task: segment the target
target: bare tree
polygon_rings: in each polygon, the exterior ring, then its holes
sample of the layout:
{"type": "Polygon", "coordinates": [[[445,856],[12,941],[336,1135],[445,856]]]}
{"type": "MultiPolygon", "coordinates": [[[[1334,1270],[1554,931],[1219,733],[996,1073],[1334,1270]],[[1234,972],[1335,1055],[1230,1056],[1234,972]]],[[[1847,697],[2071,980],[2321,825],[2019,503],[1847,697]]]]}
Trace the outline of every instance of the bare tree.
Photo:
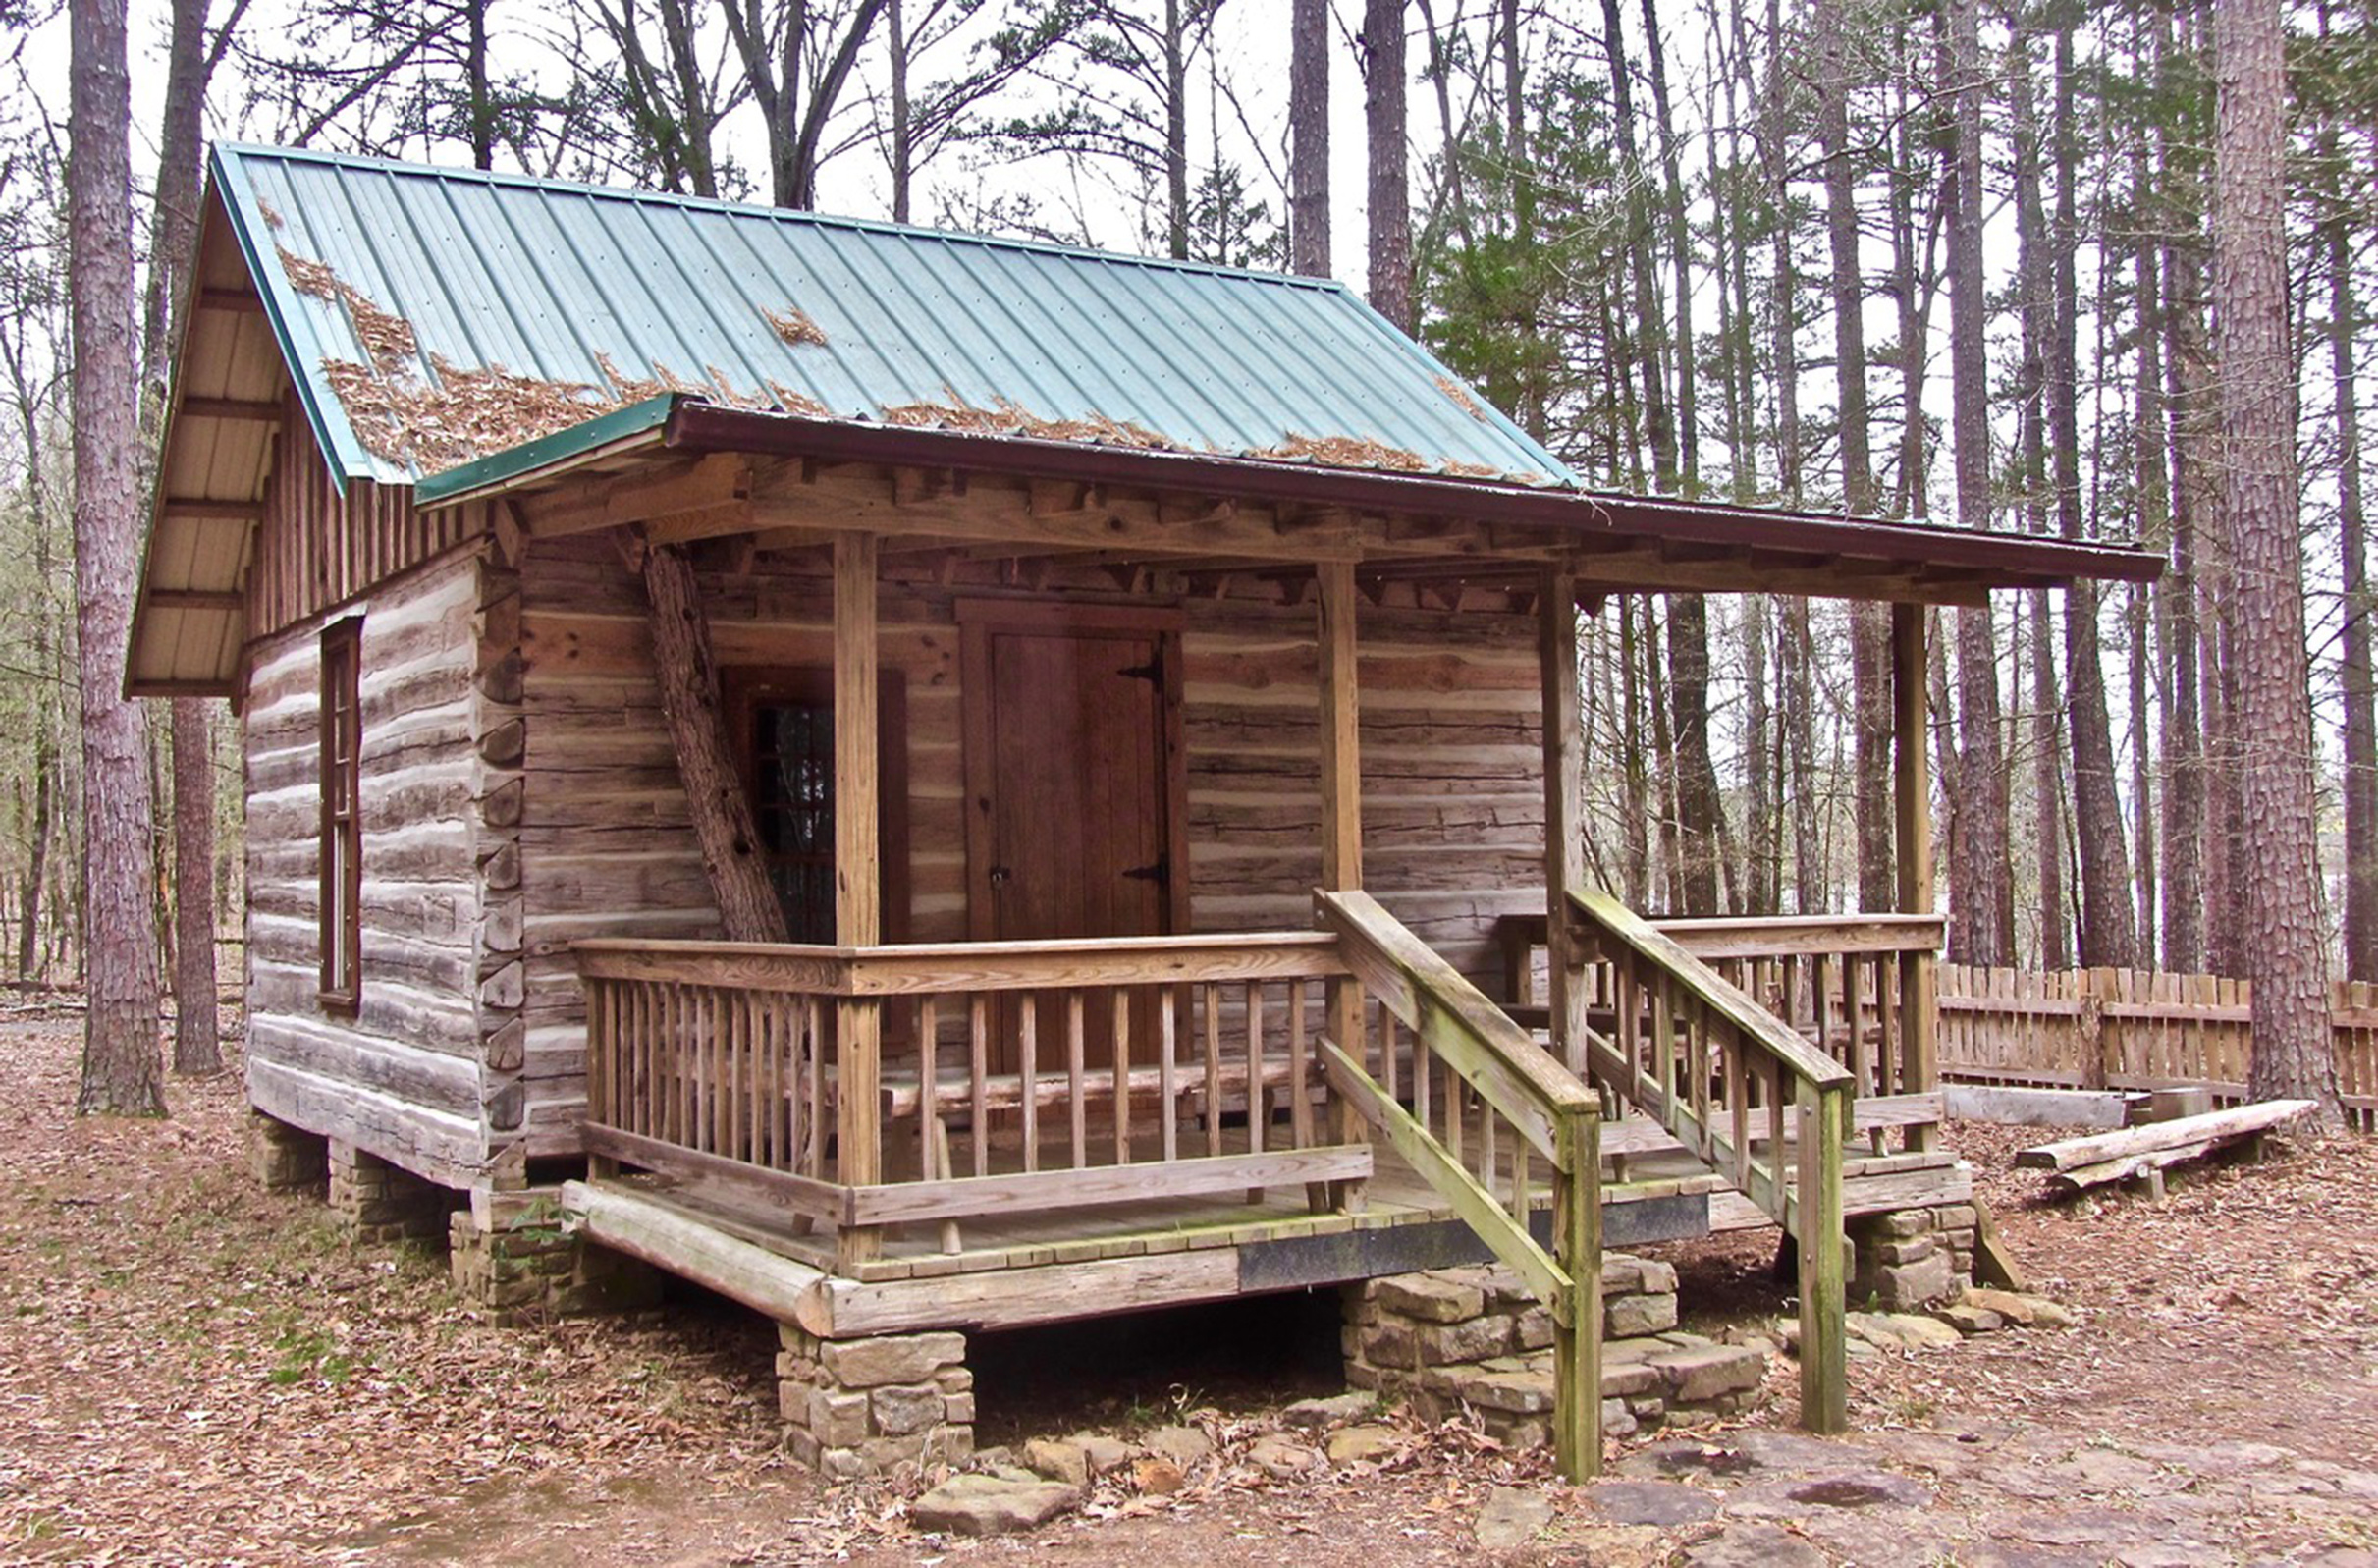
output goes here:
{"type": "Polygon", "coordinates": [[[1414,330],[1413,260],[1407,135],[1408,57],[1403,0],[1366,0],[1361,38],[1365,74],[1369,215],[1369,296],[1372,305],[1389,320],[1407,331],[1414,330]]]}
{"type": "Polygon", "coordinates": [[[1308,276],[1324,277],[1331,275],[1330,239],[1328,98],[1330,21],[1327,0],[1294,0],[1291,24],[1290,170],[1288,211],[1292,271],[1308,276]]]}
{"type": "Polygon", "coordinates": [[[74,345],[75,519],[82,711],[85,938],[88,995],[79,1113],[164,1114],[158,1033],[159,988],[153,893],[148,875],[151,812],[141,710],[124,695],[132,586],[137,560],[137,407],[129,155],[130,99],[124,0],[72,0],[72,153],[68,171],[70,278],[74,345]]]}

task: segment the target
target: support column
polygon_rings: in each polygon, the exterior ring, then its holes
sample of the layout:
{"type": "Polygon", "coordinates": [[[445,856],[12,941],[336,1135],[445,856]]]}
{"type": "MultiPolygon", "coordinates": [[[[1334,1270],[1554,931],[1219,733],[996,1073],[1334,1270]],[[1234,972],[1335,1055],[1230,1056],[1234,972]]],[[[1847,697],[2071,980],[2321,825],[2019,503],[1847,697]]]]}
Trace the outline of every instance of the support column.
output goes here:
{"type": "MultiPolygon", "coordinates": [[[[1894,686],[1894,771],[1898,907],[1903,913],[1930,914],[1934,907],[1934,884],[1926,650],[1927,608],[1920,604],[1899,603],[1892,606],[1892,672],[1894,686]]],[[[1925,952],[1905,958],[1900,975],[1903,1054],[1900,1074],[1902,1092],[1929,1092],[1937,1087],[1935,957],[1925,952]]],[[[1937,1143],[1937,1128],[1926,1126],[1907,1130],[1910,1148],[1926,1151],[1937,1143]]]]}
{"type": "Polygon", "coordinates": [[[1577,584],[1574,572],[1557,568],[1544,571],[1539,578],[1539,649],[1542,711],[1541,727],[1545,798],[1545,868],[1550,1029],[1556,1054],[1580,1077],[1590,1077],[1584,1023],[1584,999],[1572,982],[1584,958],[1566,893],[1579,882],[1585,862],[1583,806],[1584,747],[1579,688],[1577,584]]]}
{"type": "MultiPolygon", "coordinates": [[[[844,946],[872,946],[881,943],[882,921],[879,847],[879,653],[877,627],[878,539],[872,534],[841,532],[834,539],[834,657],[836,940],[844,946]]],[[[844,1186],[874,1185],[881,1180],[881,1001],[874,999],[843,999],[837,1003],[839,1070],[837,1094],[838,1176],[844,1186]]],[[[838,1260],[847,1267],[879,1256],[882,1236],[872,1227],[846,1227],[839,1236],[838,1260]]]]}
{"type": "MultiPolygon", "coordinates": [[[[1362,887],[1362,833],[1358,658],[1356,640],[1358,598],[1352,562],[1325,562],[1317,566],[1319,673],[1320,783],[1322,797],[1322,887],[1330,892],[1356,891],[1362,887]]],[[[1329,1037],[1356,1062],[1368,1062],[1364,993],[1358,981],[1339,977],[1327,986],[1329,1037]]],[[[1332,1099],[1332,1134],[1340,1144],[1367,1141],[1369,1127],[1343,1097],[1332,1099]]],[[[1364,1206],[1362,1183],[1344,1183],[1332,1207],[1355,1213],[1364,1206]]],[[[1392,1070],[1381,1073],[1382,1081],[1394,1081],[1392,1070]]]]}

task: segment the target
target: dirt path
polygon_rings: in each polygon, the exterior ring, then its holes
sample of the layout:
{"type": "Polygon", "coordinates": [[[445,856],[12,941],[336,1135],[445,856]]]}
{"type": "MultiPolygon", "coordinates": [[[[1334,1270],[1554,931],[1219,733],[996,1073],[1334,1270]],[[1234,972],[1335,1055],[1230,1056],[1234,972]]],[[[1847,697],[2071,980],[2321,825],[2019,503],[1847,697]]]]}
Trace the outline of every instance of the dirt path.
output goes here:
{"type": "MultiPolygon", "coordinates": [[[[1272,1422],[1246,1384],[1180,1393],[1161,1357],[1095,1397],[1057,1363],[1065,1424],[1215,1397],[1224,1454],[1171,1498],[1103,1488],[1085,1512],[1024,1539],[960,1543],[913,1535],[894,1487],[824,1488],[778,1454],[765,1326],[723,1305],[675,1309],[667,1319],[499,1329],[455,1299],[429,1253],[342,1245],[319,1205],[262,1195],[245,1176],[238,1078],[174,1086],[176,1119],[160,1124],[76,1123],[70,1116],[79,1018],[24,1009],[0,1014],[0,1062],[14,1091],[0,1107],[0,1559],[47,1562],[743,1563],[975,1561],[1183,1565],[1277,1561],[1373,1567],[1493,1560],[1475,1535],[1482,1509],[1549,1500],[1551,1523],[1502,1555],[1508,1562],[2123,1564],[2283,1560],[2378,1565],[2378,1148],[2341,1143],[2182,1180],[2160,1208],[2123,1198],[2048,1211],[2022,1203],[2030,1181],[1988,1176],[2007,1235],[2046,1287],[2086,1315],[2077,1330],[1990,1335],[1942,1352],[1854,1362],[1854,1441],[1817,1445],[1789,1433],[1789,1366],[1777,1368],[1774,1406],[1747,1425],[1615,1452],[1613,1481],[1581,1491],[1550,1485],[1540,1457],[1505,1455],[1465,1432],[1399,1425],[1386,1459],[1276,1482],[1237,1461],[1272,1422]]],[[[1687,1310],[1773,1313],[1763,1250],[1750,1239],[1684,1250],[1687,1310]]],[[[1958,1144],[1993,1171],[2016,1140],[1993,1128],[1960,1128],[1958,1144]]]]}

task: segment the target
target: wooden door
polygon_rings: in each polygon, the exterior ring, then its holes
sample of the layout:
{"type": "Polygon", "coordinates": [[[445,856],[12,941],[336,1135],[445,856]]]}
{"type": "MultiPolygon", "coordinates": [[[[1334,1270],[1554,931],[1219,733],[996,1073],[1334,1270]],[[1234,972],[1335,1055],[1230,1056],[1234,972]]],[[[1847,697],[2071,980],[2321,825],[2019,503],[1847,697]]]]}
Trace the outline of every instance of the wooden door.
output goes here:
{"type": "MultiPolygon", "coordinates": [[[[978,939],[1017,941],[1162,935],[1185,924],[1179,799],[1185,789],[1179,743],[1177,627],[1132,608],[964,606],[969,931],[978,939]]],[[[1111,1063],[1111,1038],[1104,1028],[1088,1053],[1096,1066],[1111,1063]]],[[[1001,1055],[1012,1069],[1012,1027],[1001,1027],[1001,1055]]]]}

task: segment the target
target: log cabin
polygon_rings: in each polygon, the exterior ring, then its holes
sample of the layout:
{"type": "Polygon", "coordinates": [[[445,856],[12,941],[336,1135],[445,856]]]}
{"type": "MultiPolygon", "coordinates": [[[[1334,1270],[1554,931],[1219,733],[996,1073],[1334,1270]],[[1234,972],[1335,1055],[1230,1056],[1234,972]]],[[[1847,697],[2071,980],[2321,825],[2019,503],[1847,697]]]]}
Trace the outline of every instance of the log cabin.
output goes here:
{"type": "Polygon", "coordinates": [[[1547,1310],[1558,1392],[1549,1434],[1571,1475],[1599,1460],[1603,1248],[1771,1224],[1800,1244],[1804,1422],[1843,1422],[1842,1311],[1850,1287],[1920,1300],[1974,1266],[1970,1178],[1938,1137],[1924,660],[1926,607],[2156,570],[2135,549],[1597,492],[1338,284],[663,195],[269,148],[214,150],[133,632],[131,691],[228,697],[239,716],[245,781],[247,1082],[267,1179],[320,1182],[358,1230],[449,1235],[458,1276],[499,1306],[567,1310],[674,1272],[774,1316],[794,1447],[841,1473],[963,1451],[972,1430],[964,1333],[1499,1260],[1547,1310]],[[1580,785],[1579,622],[1624,593],[1782,592],[1888,602],[1894,633],[1898,909],[1833,918],[1653,922],[1590,884],[1580,785]]]}

